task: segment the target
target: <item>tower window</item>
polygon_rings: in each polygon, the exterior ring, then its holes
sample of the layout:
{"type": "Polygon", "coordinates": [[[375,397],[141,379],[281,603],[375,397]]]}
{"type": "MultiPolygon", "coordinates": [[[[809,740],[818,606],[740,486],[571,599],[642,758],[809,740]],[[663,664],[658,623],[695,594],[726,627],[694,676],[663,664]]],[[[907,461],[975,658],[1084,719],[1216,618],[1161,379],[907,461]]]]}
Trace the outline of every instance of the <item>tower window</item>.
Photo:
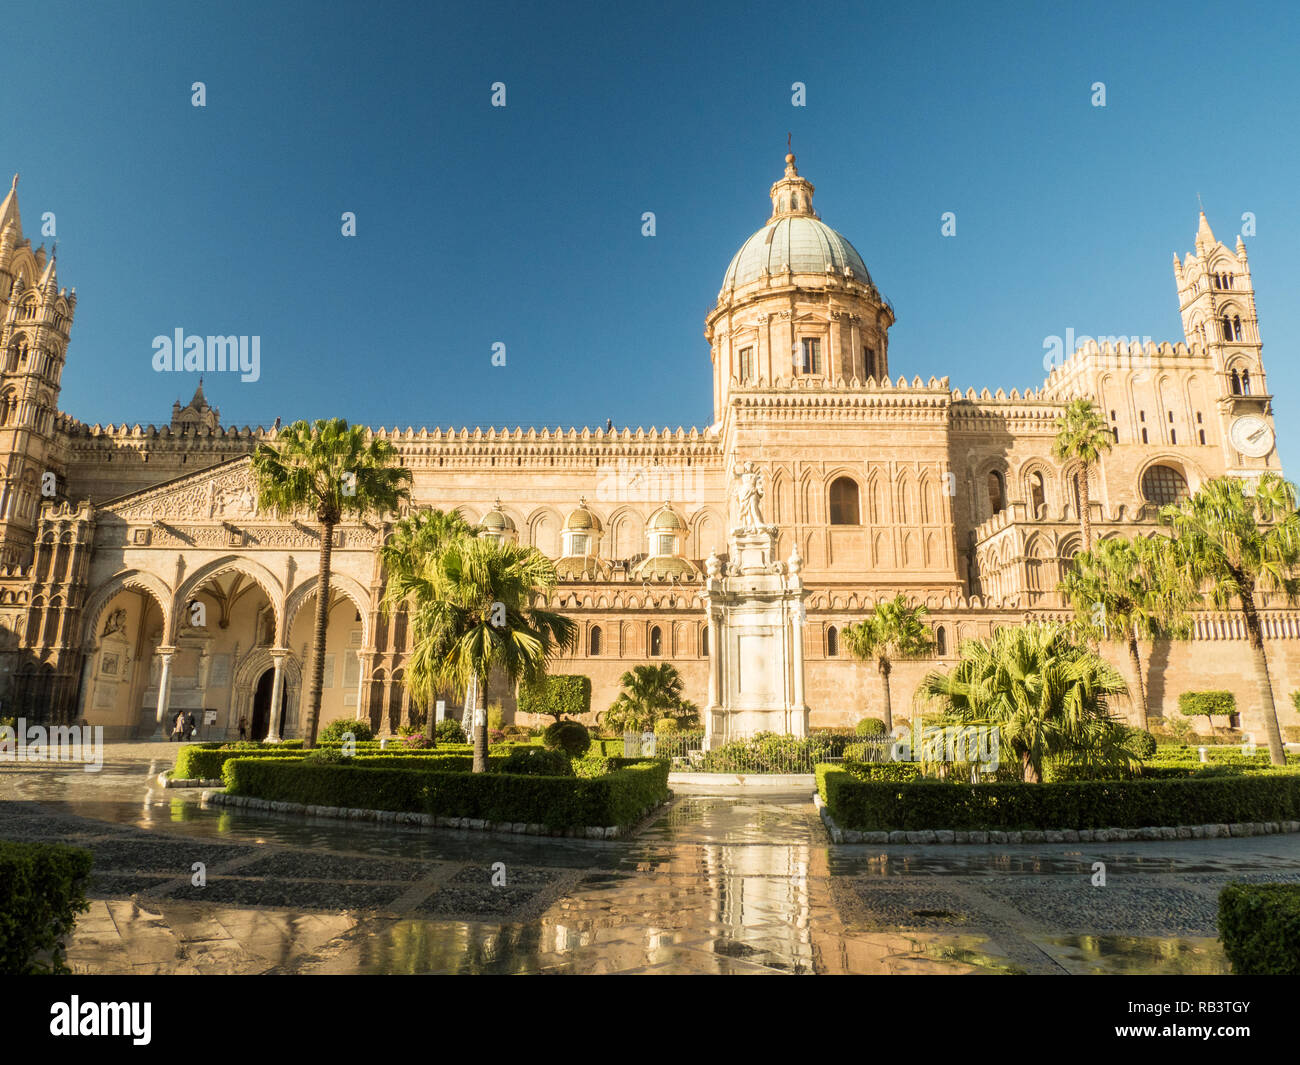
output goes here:
{"type": "Polygon", "coordinates": [[[739,361],[739,375],[741,383],[746,383],[753,380],[753,347],[747,347],[740,350],[739,361]]]}
{"type": "Polygon", "coordinates": [[[1206,439],[1204,429],[1198,431],[1199,441],[1201,445],[1206,445],[1206,439]]]}
{"type": "Polygon", "coordinates": [[[1241,377],[1242,394],[1247,396],[1251,394],[1250,378],[1248,370],[1242,370],[1241,377]]]}
{"type": "Polygon", "coordinates": [[[829,493],[830,509],[830,524],[835,525],[860,525],[859,508],[859,491],[857,483],[848,477],[839,477],[831,484],[829,493]]]}
{"type": "Polygon", "coordinates": [[[1233,339],[1238,340],[1242,340],[1242,330],[1240,316],[1234,316],[1232,321],[1233,331],[1233,339]]]}
{"type": "Polygon", "coordinates": [[[863,349],[864,367],[866,376],[873,379],[878,377],[875,348],[865,347],[863,349]]]}
{"type": "Polygon", "coordinates": [[[588,536],[584,534],[576,534],[571,537],[571,554],[575,556],[585,556],[588,551],[588,536]]]}
{"type": "Polygon", "coordinates": [[[709,627],[707,623],[701,628],[701,656],[706,658],[710,655],[709,642],[709,627]]]}
{"type": "Polygon", "coordinates": [[[1177,444],[1176,430],[1172,428],[1170,430],[1170,444],[1177,444]]]}
{"type": "Polygon", "coordinates": [[[943,626],[937,626],[935,634],[936,652],[939,657],[947,655],[946,631],[943,626]]]}
{"type": "Polygon", "coordinates": [[[1141,429],[1141,439],[1143,444],[1148,444],[1148,432],[1146,428],[1141,429]]]}
{"type": "Polygon", "coordinates": [[[1145,422],[1145,414],[1144,410],[1139,412],[1141,422],[1145,422]]]}
{"type": "Polygon", "coordinates": [[[598,626],[592,626],[589,633],[589,655],[594,657],[601,655],[603,642],[602,635],[602,629],[598,626]]]}
{"type": "Polygon", "coordinates": [[[807,374],[821,374],[820,343],[820,338],[802,338],[800,356],[800,372],[807,374]]]}
{"type": "Polygon", "coordinates": [[[987,480],[987,488],[991,515],[996,515],[1004,509],[1005,503],[1004,483],[1001,472],[994,470],[989,472],[987,480]]]}
{"type": "Polygon", "coordinates": [[[1174,419],[1173,411],[1168,411],[1167,414],[1169,423],[1173,423],[1174,419]]]}
{"type": "Polygon", "coordinates": [[[1045,509],[1045,496],[1043,476],[1040,472],[1035,471],[1030,474],[1028,480],[1031,511],[1033,517],[1038,518],[1042,517],[1045,509]]]}
{"type": "Polygon", "coordinates": [[[1230,378],[1231,390],[1232,394],[1237,395],[1242,394],[1242,388],[1240,374],[1234,369],[1231,373],[1230,378]]]}
{"type": "Polygon", "coordinates": [[[827,657],[838,657],[838,629],[833,625],[828,627],[826,635],[826,651],[827,657]]]}
{"type": "Polygon", "coordinates": [[[658,657],[662,656],[662,632],[659,626],[653,626],[650,632],[650,638],[649,653],[651,657],[658,657]]]}
{"type": "Polygon", "coordinates": [[[1202,413],[1197,411],[1196,416],[1196,420],[1198,425],[1202,423],[1202,413]]]}

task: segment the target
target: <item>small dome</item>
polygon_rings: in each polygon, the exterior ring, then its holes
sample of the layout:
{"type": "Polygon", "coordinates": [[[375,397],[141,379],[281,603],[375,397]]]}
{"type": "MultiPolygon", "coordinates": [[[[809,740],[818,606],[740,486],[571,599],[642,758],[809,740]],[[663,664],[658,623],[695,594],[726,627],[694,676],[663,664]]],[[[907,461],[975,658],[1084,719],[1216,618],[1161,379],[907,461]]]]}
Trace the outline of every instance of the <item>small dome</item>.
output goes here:
{"type": "Polygon", "coordinates": [[[564,527],[564,531],[592,531],[599,532],[602,528],[600,521],[587,507],[584,499],[582,499],[578,508],[570,513],[567,518],[564,527]]]}
{"type": "Polygon", "coordinates": [[[611,572],[609,563],[597,557],[589,555],[585,556],[566,556],[555,563],[557,578],[564,580],[608,580],[611,572]]]}
{"type": "Polygon", "coordinates": [[[765,272],[771,275],[783,274],[787,266],[793,274],[834,274],[868,284],[872,282],[861,256],[847,239],[817,218],[805,215],[789,215],[774,219],[746,240],[729,264],[722,285],[723,291],[757,281],[765,272]]]}
{"type": "Polygon", "coordinates": [[[663,507],[652,516],[649,526],[652,531],[684,531],[685,527],[684,521],[672,508],[667,502],[663,507]]]}
{"type": "Polygon", "coordinates": [[[516,527],[511,518],[502,511],[498,500],[493,510],[489,511],[482,520],[480,524],[488,533],[497,533],[516,532],[516,527]]]}
{"type": "Polygon", "coordinates": [[[631,576],[638,580],[659,580],[696,578],[700,572],[690,560],[675,556],[653,556],[638,564],[631,572],[631,576]]]}

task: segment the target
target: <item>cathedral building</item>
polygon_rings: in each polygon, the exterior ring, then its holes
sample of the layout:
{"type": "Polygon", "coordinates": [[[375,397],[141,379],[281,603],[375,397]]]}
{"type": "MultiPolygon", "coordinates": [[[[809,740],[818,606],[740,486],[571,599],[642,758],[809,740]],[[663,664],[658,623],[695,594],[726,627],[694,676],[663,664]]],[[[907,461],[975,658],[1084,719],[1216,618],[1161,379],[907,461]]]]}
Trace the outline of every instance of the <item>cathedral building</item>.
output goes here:
{"type": "MultiPolygon", "coordinates": [[[[953,664],[961,640],[1037,617],[1066,617],[1055,587],[1080,545],[1077,469],[1052,458],[1055,420],[1070,397],[1095,396],[1116,441],[1091,478],[1095,537],[1154,532],[1159,505],[1185,497],[1208,478],[1279,470],[1250,269],[1243,241],[1221,243],[1202,214],[1192,253],[1172,264],[1184,335],[1177,343],[1094,340],[1060,358],[1041,387],[1022,392],[955,390],[947,378],[891,373],[889,333],[896,316],[855,247],[817,215],[813,187],[787,155],[766,222],[732,256],[704,328],[713,370],[713,424],[695,429],[378,429],[413,475],[412,506],[458,510],[491,536],[533,545],[555,560],[561,580],[550,604],[579,624],[580,646],[553,668],[592,677],[594,713],[611,704],[623,672],[640,663],[671,662],[682,672],[688,699],[709,705],[717,638],[707,613],[709,577],[727,563],[739,471],[756,470],[776,552],[802,580],[802,611],[795,632],[811,726],[847,725],[881,710],[880,677],[873,665],[852,660],[839,635],[878,600],[901,593],[929,607],[934,657],[894,666],[894,705],[900,717],[923,672],[953,664]]],[[[222,427],[202,388],[162,426],[88,425],[57,408],[77,296],[58,284],[55,259],[23,236],[15,181],[0,207],[0,563],[0,715],[104,725],[108,737],[147,735],[181,709],[201,718],[206,738],[234,736],[243,717],[254,737],[298,735],[304,720],[320,533],[313,524],[259,513],[249,455],[277,429],[222,427]]],[[[402,677],[410,640],[404,615],[379,612],[384,577],[377,552],[390,526],[375,519],[342,524],[335,534],[322,721],[365,716],[386,732],[413,718],[402,677]]],[[[1235,690],[1245,729],[1259,728],[1244,631],[1233,615],[1199,614],[1193,639],[1144,648],[1151,713],[1175,715],[1180,692],[1214,687],[1235,690]]],[[[1264,613],[1276,699],[1284,725],[1296,722],[1290,694],[1300,682],[1300,611],[1266,602],[1264,613]]],[[[1123,647],[1102,646],[1133,685],[1123,647]]]]}

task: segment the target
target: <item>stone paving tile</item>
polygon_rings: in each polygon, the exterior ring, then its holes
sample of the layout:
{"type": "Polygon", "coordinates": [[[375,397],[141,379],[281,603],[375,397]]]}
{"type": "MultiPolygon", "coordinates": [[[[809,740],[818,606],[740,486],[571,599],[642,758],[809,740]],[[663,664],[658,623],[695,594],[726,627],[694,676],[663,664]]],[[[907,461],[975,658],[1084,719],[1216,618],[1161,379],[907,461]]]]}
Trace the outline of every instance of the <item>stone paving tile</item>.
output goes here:
{"type": "Polygon", "coordinates": [[[376,880],[393,881],[418,880],[430,872],[431,864],[412,860],[385,860],[362,855],[338,855],[277,850],[238,867],[239,876],[261,876],[296,879],[341,880],[376,880]]]}
{"type": "Polygon", "coordinates": [[[173,877],[190,876],[194,862],[200,862],[209,870],[257,852],[255,848],[235,845],[213,845],[202,841],[181,839],[133,838],[106,838],[83,844],[93,853],[95,869],[123,871],[170,873],[173,877]]]}
{"type": "Polygon", "coordinates": [[[1065,933],[1093,934],[1115,932],[1128,932],[1133,934],[1214,935],[1217,927],[1215,902],[1201,893],[1178,888],[1162,887],[1104,887],[1087,891],[1059,889],[1039,890],[1005,887],[999,892],[1007,903],[1042,924],[1065,933]]]}
{"type": "Polygon", "coordinates": [[[187,882],[174,886],[163,893],[168,898],[198,902],[330,911],[365,909],[385,909],[404,892],[404,886],[391,884],[305,880],[287,880],[237,877],[209,877],[204,887],[197,887],[187,882]]]}

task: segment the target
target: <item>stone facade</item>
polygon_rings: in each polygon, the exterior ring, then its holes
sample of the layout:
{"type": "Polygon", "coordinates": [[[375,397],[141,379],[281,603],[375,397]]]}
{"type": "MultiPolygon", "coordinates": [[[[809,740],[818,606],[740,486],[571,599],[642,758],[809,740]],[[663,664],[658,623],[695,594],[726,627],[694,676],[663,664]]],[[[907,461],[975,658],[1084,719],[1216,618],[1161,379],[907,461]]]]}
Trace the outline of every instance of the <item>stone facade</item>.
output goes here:
{"type": "MultiPolygon", "coordinates": [[[[711,705],[708,556],[726,559],[736,519],[730,472],[749,461],[763,472],[776,559],[801,559],[803,697],[812,727],[849,724],[881,707],[877,670],[847,657],[838,634],[879,599],[901,592],[929,606],[938,643],[934,659],[896,664],[892,680],[899,717],[923,672],[953,661],[960,641],[1031,617],[1064,615],[1054,587],[1079,542],[1075,471],[1051,458],[1054,418],[1072,395],[1095,396],[1118,441],[1092,479],[1095,536],[1153,530],[1158,505],[1214,476],[1279,470],[1246,247],[1217,242],[1202,214],[1193,252],[1173,266],[1185,337],[1175,344],[1101,337],[1059,357],[1041,387],[1022,393],[955,391],[946,378],[891,376],[888,335],[896,316],[850,243],[817,217],[812,188],[788,155],[784,175],[771,187],[772,215],[735,255],[704,327],[714,371],[714,423],[702,429],[380,429],[412,472],[414,505],[456,509],[494,534],[534,545],[557,561],[562,580],[551,604],[579,623],[581,648],[555,669],[592,676],[594,710],[610,705],[625,669],[662,659],[677,664],[693,702],[711,705]]],[[[275,729],[272,703],[282,706],[283,734],[295,735],[302,720],[319,536],[311,520],[280,521],[257,511],[248,455],[277,429],[223,428],[201,390],[162,427],[86,425],[56,408],[77,295],[57,287],[55,259],[23,238],[15,183],[0,207],[0,454],[0,663],[4,714],[85,720],[121,737],[153,728],[158,709],[210,714],[205,735],[235,736],[241,716],[254,736],[275,729]]],[[[404,618],[380,615],[382,521],[342,525],[336,536],[322,721],[364,715],[387,730],[411,720],[402,678],[408,640],[404,618]]],[[[1174,713],[1180,691],[1211,686],[1236,690],[1247,729],[1255,726],[1244,635],[1233,618],[1204,614],[1193,641],[1148,648],[1152,713],[1174,713]]],[[[1296,722],[1289,694],[1300,681],[1300,611],[1267,604],[1270,659],[1284,725],[1296,722]]],[[[1106,649],[1127,676],[1127,655],[1106,649]]]]}

